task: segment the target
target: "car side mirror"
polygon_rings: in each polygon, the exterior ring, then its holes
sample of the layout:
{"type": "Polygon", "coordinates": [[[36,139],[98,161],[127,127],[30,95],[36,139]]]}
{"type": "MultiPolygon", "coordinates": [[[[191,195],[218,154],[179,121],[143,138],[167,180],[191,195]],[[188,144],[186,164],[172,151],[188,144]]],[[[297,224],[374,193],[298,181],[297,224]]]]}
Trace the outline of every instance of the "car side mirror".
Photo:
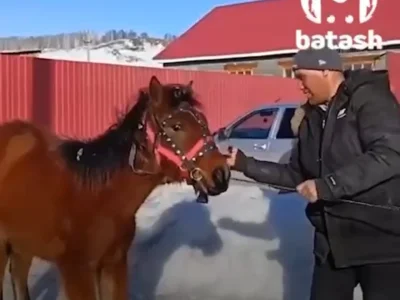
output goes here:
{"type": "Polygon", "coordinates": [[[227,139],[226,129],[227,128],[224,127],[220,128],[216,131],[215,131],[213,135],[219,140],[223,140],[227,139]]]}

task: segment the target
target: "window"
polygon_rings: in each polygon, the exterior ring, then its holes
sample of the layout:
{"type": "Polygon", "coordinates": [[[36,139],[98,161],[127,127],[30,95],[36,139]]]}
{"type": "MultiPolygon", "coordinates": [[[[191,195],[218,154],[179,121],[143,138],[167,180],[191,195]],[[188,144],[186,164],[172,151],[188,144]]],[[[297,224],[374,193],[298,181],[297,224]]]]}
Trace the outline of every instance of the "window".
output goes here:
{"type": "Polygon", "coordinates": [[[350,64],[346,64],[346,62],[343,66],[344,70],[351,70],[352,69],[352,65],[350,64]]]}
{"type": "Polygon", "coordinates": [[[232,130],[229,135],[229,138],[242,139],[267,139],[268,137],[277,113],[278,109],[264,109],[266,110],[257,111],[246,116],[242,119],[237,122],[232,128],[232,130]]]}
{"type": "Polygon", "coordinates": [[[224,66],[224,70],[231,74],[249,75],[253,75],[254,74],[254,70],[257,68],[258,64],[256,63],[232,63],[224,66]]]}
{"type": "Polygon", "coordinates": [[[364,69],[374,69],[374,63],[364,63],[363,66],[364,69]]]}
{"type": "Polygon", "coordinates": [[[291,120],[295,112],[295,108],[286,108],[283,116],[281,122],[279,130],[278,130],[276,138],[279,139],[292,139],[296,138],[292,130],[291,125],[291,120]]]}
{"type": "Polygon", "coordinates": [[[344,68],[345,70],[352,69],[350,70],[365,69],[374,69],[374,62],[357,62],[351,63],[353,62],[348,62],[344,64],[344,68]]]}
{"type": "Polygon", "coordinates": [[[291,67],[289,68],[284,68],[283,71],[283,76],[289,78],[294,78],[294,73],[292,68],[291,67]]]}
{"type": "Polygon", "coordinates": [[[294,73],[292,67],[293,69],[293,60],[291,59],[286,58],[286,59],[279,60],[277,63],[281,68],[282,69],[282,73],[283,77],[290,78],[294,78],[294,73]]]}
{"type": "Polygon", "coordinates": [[[227,71],[231,74],[249,75],[253,75],[253,70],[240,70],[236,71],[227,71]]]}

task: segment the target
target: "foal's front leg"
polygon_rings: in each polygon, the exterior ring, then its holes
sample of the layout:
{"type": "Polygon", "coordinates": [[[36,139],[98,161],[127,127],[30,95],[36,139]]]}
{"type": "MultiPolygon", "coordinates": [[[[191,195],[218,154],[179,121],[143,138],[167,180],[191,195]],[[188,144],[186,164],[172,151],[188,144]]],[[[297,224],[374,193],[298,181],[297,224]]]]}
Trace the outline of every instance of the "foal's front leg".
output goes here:
{"type": "Polygon", "coordinates": [[[129,295],[128,290],[128,273],[127,254],[126,252],[120,256],[118,260],[111,262],[106,262],[99,268],[100,280],[99,288],[101,297],[100,295],[101,300],[128,300],[129,295]]]}
{"type": "Polygon", "coordinates": [[[62,287],[62,292],[64,297],[69,300],[98,300],[96,290],[97,277],[96,268],[87,264],[82,264],[81,262],[77,262],[73,260],[65,260],[65,259],[56,263],[61,275],[62,287]]]}
{"type": "Polygon", "coordinates": [[[128,300],[129,296],[128,277],[128,252],[135,233],[136,224],[133,221],[133,225],[129,224],[129,229],[123,237],[117,242],[111,248],[104,257],[99,265],[98,273],[100,281],[99,279],[100,300],[128,300]]]}

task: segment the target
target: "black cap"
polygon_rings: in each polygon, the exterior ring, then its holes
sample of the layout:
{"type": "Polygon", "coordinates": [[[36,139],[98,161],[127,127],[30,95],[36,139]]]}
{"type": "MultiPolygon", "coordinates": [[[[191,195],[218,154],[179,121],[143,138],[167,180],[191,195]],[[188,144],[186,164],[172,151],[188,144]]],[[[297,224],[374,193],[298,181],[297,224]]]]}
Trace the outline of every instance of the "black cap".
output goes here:
{"type": "Polygon", "coordinates": [[[299,50],[294,57],[294,64],[293,69],[296,70],[301,69],[318,70],[322,70],[343,71],[342,59],[339,53],[335,50],[328,48],[318,49],[314,49],[310,48],[305,50],[299,50]]]}

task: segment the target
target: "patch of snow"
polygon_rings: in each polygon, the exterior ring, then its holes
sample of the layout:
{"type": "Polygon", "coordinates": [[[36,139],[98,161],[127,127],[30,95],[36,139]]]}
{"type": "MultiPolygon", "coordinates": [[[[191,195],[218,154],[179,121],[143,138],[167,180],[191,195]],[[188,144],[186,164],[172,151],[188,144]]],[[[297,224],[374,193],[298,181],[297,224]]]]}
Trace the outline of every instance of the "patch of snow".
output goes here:
{"type": "Polygon", "coordinates": [[[263,191],[259,188],[232,184],[229,190],[223,195],[211,197],[208,205],[196,203],[192,188],[186,185],[164,186],[155,190],[137,214],[138,230],[134,245],[131,251],[131,292],[134,300],[177,299],[283,300],[308,300],[313,266],[312,246],[313,242],[313,230],[304,213],[306,202],[297,194],[280,194],[263,191]]]}
{"type": "Polygon", "coordinates": [[[162,64],[152,59],[165,48],[162,44],[154,44],[147,42],[143,42],[138,45],[129,40],[118,40],[92,47],[90,49],[83,47],[67,50],[46,49],[37,56],[41,58],[77,61],[116,64],[149,67],[162,67],[162,64]]]}

